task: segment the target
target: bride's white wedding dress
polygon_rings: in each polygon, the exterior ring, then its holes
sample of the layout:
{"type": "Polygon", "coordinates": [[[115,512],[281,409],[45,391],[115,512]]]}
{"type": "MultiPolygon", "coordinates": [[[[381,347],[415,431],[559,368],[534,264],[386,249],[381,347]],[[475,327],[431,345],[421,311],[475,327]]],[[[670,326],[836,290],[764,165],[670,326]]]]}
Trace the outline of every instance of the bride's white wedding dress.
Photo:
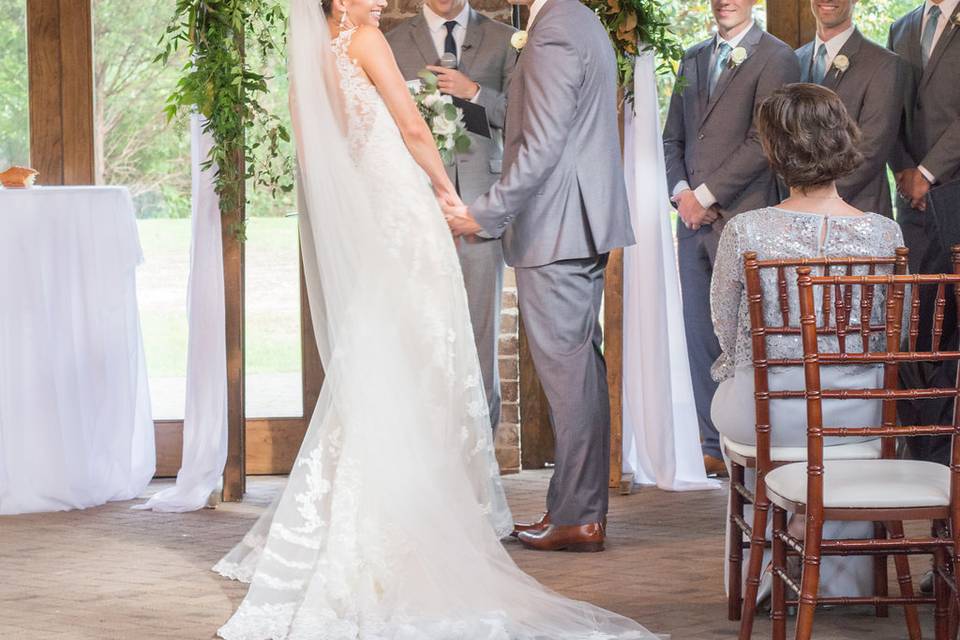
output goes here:
{"type": "Polygon", "coordinates": [[[228,640],[630,640],[656,637],[628,619],[552,593],[517,568],[499,541],[513,527],[493,452],[486,405],[458,260],[453,242],[426,176],[411,157],[382,98],[347,52],[354,31],[346,31],[331,43],[316,0],[294,0],[290,26],[291,103],[306,214],[300,220],[307,283],[326,375],[322,395],[285,491],[240,543],[214,569],[222,575],[250,583],[249,593],[218,635],[228,640]]]}

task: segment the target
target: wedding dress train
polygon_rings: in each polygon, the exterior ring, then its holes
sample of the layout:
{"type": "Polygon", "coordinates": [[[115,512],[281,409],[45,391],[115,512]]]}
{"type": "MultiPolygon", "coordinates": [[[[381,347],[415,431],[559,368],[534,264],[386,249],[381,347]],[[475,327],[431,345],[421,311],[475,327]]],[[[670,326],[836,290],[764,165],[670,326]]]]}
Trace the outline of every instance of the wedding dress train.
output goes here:
{"type": "Polygon", "coordinates": [[[285,490],[242,541],[214,569],[222,575],[250,583],[249,592],[232,618],[218,632],[226,640],[638,640],[656,637],[629,619],[552,593],[517,568],[499,541],[513,526],[499,478],[463,284],[455,248],[428,181],[407,150],[384,101],[347,52],[354,31],[346,31],[332,42],[316,0],[293,0],[290,24],[291,105],[303,193],[300,222],[305,274],[326,377],[320,400],[285,490]]]}

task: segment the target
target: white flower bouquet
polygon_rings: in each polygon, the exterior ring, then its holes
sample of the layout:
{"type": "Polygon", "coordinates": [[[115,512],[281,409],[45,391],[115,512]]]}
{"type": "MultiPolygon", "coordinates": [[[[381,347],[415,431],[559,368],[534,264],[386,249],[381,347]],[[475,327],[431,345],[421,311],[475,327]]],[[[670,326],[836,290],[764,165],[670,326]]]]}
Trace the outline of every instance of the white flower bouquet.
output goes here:
{"type": "Polygon", "coordinates": [[[443,162],[448,165],[452,164],[456,154],[466,152],[470,147],[471,142],[464,122],[462,110],[454,106],[452,97],[441,93],[438,87],[438,79],[436,75],[424,69],[418,75],[421,81],[418,86],[411,86],[410,90],[421,115],[427,123],[432,132],[443,162]]]}

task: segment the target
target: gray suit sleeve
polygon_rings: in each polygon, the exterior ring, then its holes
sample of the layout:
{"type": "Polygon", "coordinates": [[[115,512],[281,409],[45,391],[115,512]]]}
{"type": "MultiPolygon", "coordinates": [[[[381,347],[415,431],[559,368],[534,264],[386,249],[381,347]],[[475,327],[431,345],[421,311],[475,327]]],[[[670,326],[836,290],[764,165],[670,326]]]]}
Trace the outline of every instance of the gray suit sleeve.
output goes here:
{"type": "Polygon", "coordinates": [[[497,90],[491,87],[482,86],[477,102],[486,109],[488,119],[491,126],[500,129],[504,129],[506,112],[507,98],[510,80],[517,58],[511,47],[505,54],[501,74],[501,89],[497,90]]]}
{"type": "Polygon", "coordinates": [[[955,172],[960,165],[960,118],[956,118],[947,128],[920,163],[926,169],[938,180],[944,176],[948,176],[955,172]]]}
{"type": "MultiPolygon", "coordinates": [[[[685,157],[685,127],[682,96],[682,91],[675,89],[671,97],[666,123],[663,134],[663,143],[668,186],[668,192],[672,195],[677,184],[683,181],[689,182],[686,170],[685,157]]],[[[685,69],[686,61],[683,61],[677,75],[678,83],[685,77],[685,69]]],[[[696,90],[696,87],[685,87],[684,90],[696,90]]]]}
{"type": "Polygon", "coordinates": [[[582,63],[574,46],[564,39],[564,34],[558,29],[547,29],[544,24],[537,33],[537,42],[528,43],[523,54],[525,68],[533,70],[524,75],[523,127],[521,144],[515,160],[497,183],[470,207],[470,211],[483,230],[492,237],[500,237],[506,228],[535,195],[559,161],[567,142],[567,132],[571,130],[578,102],[578,92],[582,82],[582,63]]]}
{"type": "Polygon", "coordinates": [[[859,148],[864,157],[864,162],[851,174],[838,181],[839,186],[851,193],[858,193],[876,178],[878,174],[885,173],[885,165],[895,148],[902,110],[903,88],[904,79],[900,71],[900,64],[898,58],[889,58],[875,73],[867,87],[858,124],[862,132],[862,137],[859,148]]]}
{"type": "MultiPolygon", "coordinates": [[[[899,62],[899,71],[903,81],[901,97],[901,108],[898,123],[896,140],[889,161],[891,168],[894,172],[898,173],[908,168],[916,168],[916,163],[911,156],[905,143],[906,131],[906,109],[913,109],[913,101],[911,96],[913,83],[912,78],[908,77],[907,63],[903,60],[898,58],[899,62]]],[[[894,51],[894,32],[895,24],[889,28],[887,47],[890,51],[894,51]]]]}
{"type": "MultiPolygon", "coordinates": [[[[703,181],[717,200],[722,209],[747,187],[755,178],[768,169],[768,162],[763,153],[756,128],[752,125],[746,137],[736,148],[731,149],[727,161],[703,181]]],[[[786,47],[780,47],[768,62],[759,77],[753,104],[749,108],[754,109],[771,93],[787,84],[799,82],[800,73],[799,63],[793,51],[786,47]]]]}

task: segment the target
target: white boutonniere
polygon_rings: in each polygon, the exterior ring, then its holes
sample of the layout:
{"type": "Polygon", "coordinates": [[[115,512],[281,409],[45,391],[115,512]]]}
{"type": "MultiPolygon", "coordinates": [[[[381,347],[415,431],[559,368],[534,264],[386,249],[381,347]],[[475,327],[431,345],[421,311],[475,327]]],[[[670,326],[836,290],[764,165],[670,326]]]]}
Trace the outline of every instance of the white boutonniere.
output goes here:
{"type": "Polygon", "coordinates": [[[848,57],[842,54],[838,54],[834,59],[832,65],[836,70],[838,77],[841,75],[849,68],[850,64],[848,57]]]}
{"type": "Polygon", "coordinates": [[[731,67],[735,68],[740,66],[744,62],[748,56],[748,54],[745,48],[739,46],[734,48],[730,55],[729,62],[731,67]]]}
{"type": "Polygon", "coordinates": [[[951,30],[956,30],[954,29],[960,28],[960,13],[954,13],[951,19],[951,30]]]}
{"type": "Polygon", "coordinates": [[[528,32],[524,30],[518,31],[513,34],[510,41],[511,45],[515,49],[519,52],[523,49],[527,42],[528,38],[528,32]]]}

